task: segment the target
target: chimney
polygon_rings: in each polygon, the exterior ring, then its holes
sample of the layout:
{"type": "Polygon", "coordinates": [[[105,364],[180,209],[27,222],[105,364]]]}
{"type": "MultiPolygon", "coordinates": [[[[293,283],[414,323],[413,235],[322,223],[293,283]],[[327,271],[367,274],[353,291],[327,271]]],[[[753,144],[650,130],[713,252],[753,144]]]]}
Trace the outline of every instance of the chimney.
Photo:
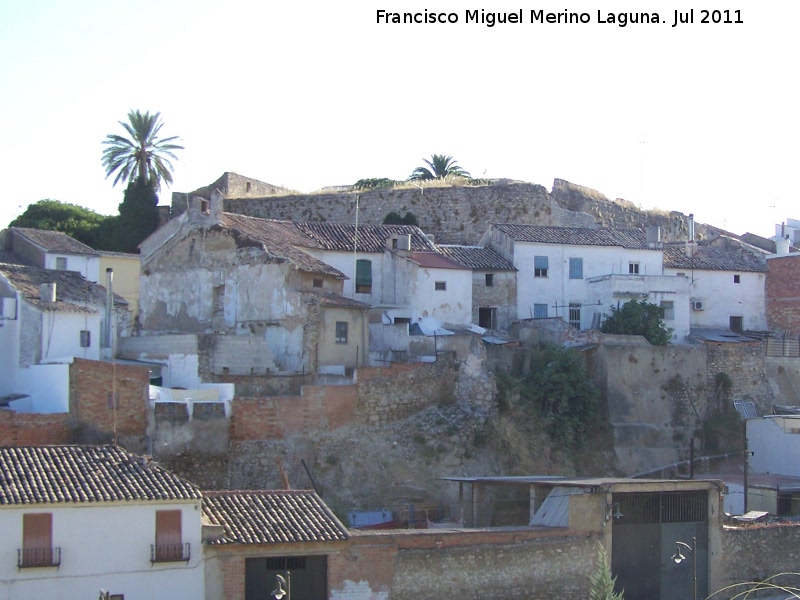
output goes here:
{"type": "Polygon", "coordinates": [[[56,303],[56,283],[42,283],[40,286],[40,298],[42,302],[56,303]]]}
{"type": "Polygon", "coordinates": [[[659,226],[650,226],[646,228],[646,240],[649,248],[662,248],[661,231],[659,226]]]}
{"type": "Polygon", "coordinates": [[[111,333],[112,327],[111,328],[113,312],[113,293],[112,289],[113,281],[113,268],[106,268],[106,313],[105,317],[106,321],[105,332],[105,345],[107,348],[111,348],[111,343],[112,337],[111,333]]]}
{"type": "Polygon", "coordinates": [[[697,251],[697,244],[695,240],[695,232],[694,215],[689,213],[688,218],[688,240],[686,244],[685,252],[687,257],[691,258],[695,256],[697,251]]]}

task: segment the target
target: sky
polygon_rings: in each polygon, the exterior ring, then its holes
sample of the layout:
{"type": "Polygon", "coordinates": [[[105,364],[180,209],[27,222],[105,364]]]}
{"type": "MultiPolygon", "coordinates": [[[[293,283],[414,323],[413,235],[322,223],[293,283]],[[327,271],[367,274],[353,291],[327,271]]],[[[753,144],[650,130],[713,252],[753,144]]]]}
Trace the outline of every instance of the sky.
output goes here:
{"type": "Polygon", "coordinates": [[[558,177],[642,207],[695,214],[695,219],[739,234],[750,232],[769,237],[786,218],[800,219],[794,181],[800,158],[797,73],[800,3],[747,0],[724,4],[733,23],[701,23],[702,8],[694,7],[694,22],[672,27],[675,11],[686,13],[693,7],[685,1],[579,0],[561,2],[410,0],[297,0],[293,2],[134,0],[125,3],[102,0],[0,0],[0,163],[3,175],[0,227],[4,227],[30,204],[48,198],[83,206],[104,214],[116,214],[124,189],[106,177],[100,160],[106,134],[124,132],[119,124],[132,109],[162,113],[164,136],[179,135],[181,145],[171,187],[161,188],[161,203],[169,203],[171,191],[190,192],[229,171],[303,192],[373,177],[404,179],[433,153],[451,155],[475,177],[520,179],[550,188],[558,177]],[[378,23],[378,11],[452,13],[457,23],[378,23]],[[531,11],[566,12],[587,14],[589,23],[531,23],[531,11]],[[521,14],[521,23],[494,24],[467,22],[467,11],[521,14]],[[607,15],[632,12],[656,13],[664,23],[617,25],[607,15]]]}

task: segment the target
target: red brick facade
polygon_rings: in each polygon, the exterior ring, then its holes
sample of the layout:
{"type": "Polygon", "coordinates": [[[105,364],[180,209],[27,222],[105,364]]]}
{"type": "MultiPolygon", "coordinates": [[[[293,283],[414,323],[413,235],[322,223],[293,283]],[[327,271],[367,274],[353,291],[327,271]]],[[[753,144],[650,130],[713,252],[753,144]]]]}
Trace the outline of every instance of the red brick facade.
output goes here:
{"type": "Polygon", "coordinates": [[[792,336],[796,338],[800,332],[800,255],[794,254],[769,259],[765,285],[767,321],[770,329],[778,331],[790,331],[792,336]]]}
{"type": "Polygon", "coordinates": [[[146,434],[149,375],[149,368],[142,366],[87,360],[76,358],[70,368],[70,422],[102,435],[114,435],[115,429],[117,436],[129,436],[140,437],[146,434]],[[116,412],[111,401],[112,393],[117,397],[116,412]]]}
{"type": "MultiPolygon", "coordinates": [[[[75,358],[69,369],[69,413],[48,414],[30,413],[17,413],[7,410],[0,410],[0,445],[10,446],[108,442],[113,440],[115,429],[118,441],[127,438],[139,440],[145,436],[147,424],[147,397],[149,381],[149,369],[144,367],[75,358]],[[117,410],[113,411],[113,405],[110,401],[112,391],[117,395],[117,410]]],[[[132,451],[141,450],[133,446],[132,451]]]]}

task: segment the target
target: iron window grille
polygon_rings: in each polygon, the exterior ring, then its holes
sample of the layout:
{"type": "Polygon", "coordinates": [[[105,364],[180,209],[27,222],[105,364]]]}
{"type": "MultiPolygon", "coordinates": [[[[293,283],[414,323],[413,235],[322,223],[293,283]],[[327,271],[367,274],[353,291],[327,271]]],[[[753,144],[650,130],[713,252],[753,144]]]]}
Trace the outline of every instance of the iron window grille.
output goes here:
{"type": "Polygon", "coordinates": [[[53,566],[58,567],[61,561],[61,547],[52,547],[50,548],[26,548],[18,549],[18,568],[49,567],[53,566]]]}
{"type": "Polygon", "coordinates": [[[187,543],[151,545],[151,563],[176,562],[188,562],[191,556],[190,547],[190,543],[187,543]]]}

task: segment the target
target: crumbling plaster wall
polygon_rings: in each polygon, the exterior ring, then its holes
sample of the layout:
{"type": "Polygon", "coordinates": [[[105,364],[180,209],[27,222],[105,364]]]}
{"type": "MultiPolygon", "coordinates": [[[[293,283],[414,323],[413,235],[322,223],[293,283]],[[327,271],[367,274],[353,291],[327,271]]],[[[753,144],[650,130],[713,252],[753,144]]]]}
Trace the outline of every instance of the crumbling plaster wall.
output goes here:
{"type": "Polygon", "coordinates": [[[215,331],[225,332],[265,325],[270,322],[280,321],[302,311],[302,301],[288,286],[291,268],[287,261],[268,256],[262,249],[250,247],[239,247],[236,237],[226,230],[212,229],[194,231],[166,252],[161,253],[143,266],[140,295],[142,329],[147,332],[176,332],[189,333],[215,331]]]}

